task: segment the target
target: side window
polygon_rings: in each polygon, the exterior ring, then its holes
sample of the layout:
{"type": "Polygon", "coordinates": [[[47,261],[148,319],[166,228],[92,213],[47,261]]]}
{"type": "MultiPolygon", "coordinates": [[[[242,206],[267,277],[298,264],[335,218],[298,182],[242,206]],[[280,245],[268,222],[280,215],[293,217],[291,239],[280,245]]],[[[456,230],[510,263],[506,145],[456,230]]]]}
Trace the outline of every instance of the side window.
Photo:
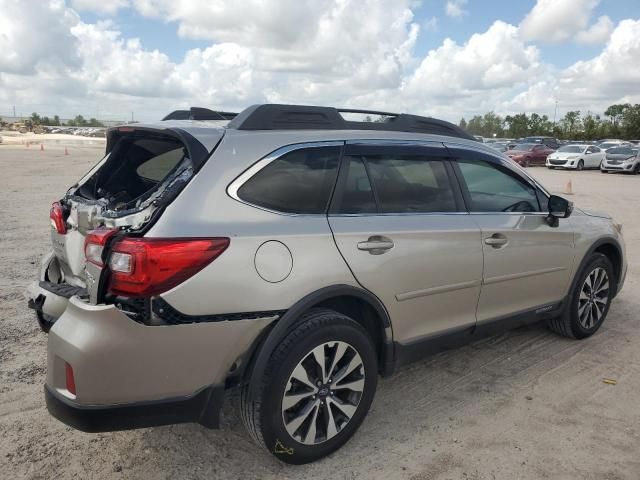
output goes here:
{"type": "Polygon", "coordinates": [[[482,161],[459,161],[458,164],[467,187],[471,202],[470,209],[474,212],[539,212],[540,208],[535,188],[519,178],[517,174],[506,169],[502,169],[488,162],[482,161]]]}
{"type": "Polygon", "coordinates": [[[362,159],[357,157],[346,157],[345,159],[349,164],[343,189],[341,202],[338,211],[345,214],[370,213],[376,213],[377,209],[374,194],[362,159]]]}
{"type": "Polygon", "coordinates": [[[285,213],[312,214],[319,214],[325,212],[336,178],[340,152],[340,147],[316,147],[297,150],[288,153],[275,160],[259,171],[239,188],[238,193],[239,198],[252,204],[285,213]]]}
{"type": "Polygon", "coordinates": [[[148,181],[159,182],[163,180],[169,173],[185,156],[184,149],[182,148],[177,148],[153,157],[143,163],[136,169],[136,173],[139,177],[148,181]]]}
{"type": "Polygon", "coordinates": [[[455,199],[451,183],[444,162],[439,160],[416,156],[386,155],[370,155],[364,158],[378,202],[378,212],[383,213],[412,213],[451,212],[456,211],[455,199]]]}

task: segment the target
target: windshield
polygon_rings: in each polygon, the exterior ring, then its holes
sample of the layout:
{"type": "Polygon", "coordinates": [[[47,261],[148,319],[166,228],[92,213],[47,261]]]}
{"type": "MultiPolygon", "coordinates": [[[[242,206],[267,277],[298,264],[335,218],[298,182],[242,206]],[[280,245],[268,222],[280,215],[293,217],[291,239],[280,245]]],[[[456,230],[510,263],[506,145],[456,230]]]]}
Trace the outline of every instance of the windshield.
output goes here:
{"type": "Polygon", "coordinates": [[[528,151],[538,145],[531,143],[524,143],[522,144],[518,144],[515,146],[514,146],[513,150],[520,151],[528,151]]]}
{"type": "Polygon", "coordinates": [[[616,143],[610,143],[606,142],[598,145],[601,149],[608,149],[616,146],[620,144],[616,143]]]}
{"type": "Polygon", "coordinates": [[[611,155],[623,155],[634,156],[638,152],[638,148],[622,147],[616,147],[618,148],[613,148],[609,149],[607,153],[611,155]]]}
{"type": "Polygon", "coordinates": [[[580,146],[574,146],[564,146],[558,149],[559,152],[574,153],[580,153],[583,151],[584,147],[580,146]]]}

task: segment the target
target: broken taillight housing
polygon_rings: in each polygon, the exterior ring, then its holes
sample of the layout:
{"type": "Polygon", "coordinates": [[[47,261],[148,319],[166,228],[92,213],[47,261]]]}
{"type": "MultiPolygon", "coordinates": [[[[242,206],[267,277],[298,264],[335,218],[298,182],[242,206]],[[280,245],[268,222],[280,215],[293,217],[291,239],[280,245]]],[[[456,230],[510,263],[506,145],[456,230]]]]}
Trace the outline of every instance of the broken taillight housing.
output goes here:
{"type": "Polygon", "coordinates": [[[229,245],[229,238],[125,238],[115,242],[110,249],[110,254],[108,263],[110,274],[108,290],[111,294],[132,297],[143,297],[157,295],[171,289],[197,273],[219,256],[229,245]]]}
{"type": "Polygon", "coordinates": [[[63,235],[67,233],[66,222],[64,218],[64,210],[62,206],[59,202],[54,202],[51,207],[50,212],[50,219],[51,225],[58,233],[63,235]]]}
{"type": "Polygon", "coordinates": [[[84,246],[85,257],[87,261],[100,267],[104,266],[103,256],[104,254],[104,249],[107,242],[118,230],[114,229],[98,229],[89,231],[86,236],[84,246]]]}

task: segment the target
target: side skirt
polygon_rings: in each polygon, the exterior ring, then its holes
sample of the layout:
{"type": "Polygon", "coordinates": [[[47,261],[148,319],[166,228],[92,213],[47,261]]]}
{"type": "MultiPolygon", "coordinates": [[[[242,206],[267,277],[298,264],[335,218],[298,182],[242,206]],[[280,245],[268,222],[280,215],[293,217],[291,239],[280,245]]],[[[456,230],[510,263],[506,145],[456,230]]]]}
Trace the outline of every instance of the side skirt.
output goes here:
{"type": "Polygon", "coordinates": [[[533,324],[556,317],[562,314],[566,303],[566,298],[559,302],[541,306],[511,315],[488,320],[478,323],[449,330],[435,335],[430,335],[407,343],[395,342],[396,367],[405,365],[442,351],[456,348],[481,338],[489,336],[523,326],[533,324]]]}

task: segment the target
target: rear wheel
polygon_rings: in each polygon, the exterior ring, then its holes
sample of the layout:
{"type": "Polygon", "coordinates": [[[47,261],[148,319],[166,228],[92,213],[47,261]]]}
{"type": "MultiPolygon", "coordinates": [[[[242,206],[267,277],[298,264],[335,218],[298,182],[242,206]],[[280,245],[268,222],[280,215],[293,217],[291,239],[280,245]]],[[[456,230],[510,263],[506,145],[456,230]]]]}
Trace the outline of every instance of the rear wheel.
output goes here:
{"type": "Polygon", "coordinates": [[[612,264],[604,254],[594,253],[576,279],[570,295],[568,299],[569,303],[562,317],[550,320],[548,324],[550,329],[561,335],[566,337],[579,339],[591,336],[600,328],[608,313],[615,287],[615,281],[612,264]]]}
{"type": "Polygon", "coordinates": [[[304,315],[275,351],[270,360],[256,398],[249,400],[246,387],[242,395],[242,415],[245,425],[256,442],[286,463],[303,464],[317,460],[340,448],[355,432],[368,412],[377,384],[377,356],[372,340],[362,326],[350,318],[331,310],[315,309],[304,315]]]}

